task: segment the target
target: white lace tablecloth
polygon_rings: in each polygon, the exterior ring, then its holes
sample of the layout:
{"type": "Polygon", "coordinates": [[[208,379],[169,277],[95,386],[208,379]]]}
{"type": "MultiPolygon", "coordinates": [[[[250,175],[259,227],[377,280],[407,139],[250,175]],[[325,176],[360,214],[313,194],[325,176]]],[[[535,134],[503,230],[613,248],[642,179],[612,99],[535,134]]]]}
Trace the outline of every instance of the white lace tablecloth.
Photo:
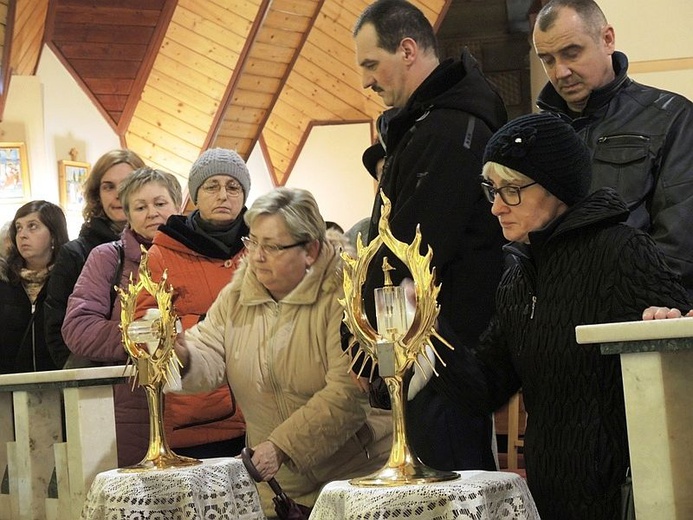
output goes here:
{"type": "Polygon", "coordinates": [[[513,473],[496,472],[462,471],[460,479],[444,482],[393,487],[355,487],[344,481],[331,482],[322,489],[309,520],[325,520],[330,519],[351,520],[402,519],[435,520],[471,519],[478,520],[539,520],[539,515],[526,483],[522,477],[513,473]]]}
{"type": "Polygon", "coordinates": [[[187,467],[131,473],[114,470],[99,473],[92,484],[80,517],[84,520],[184,520],[194,519],[205,520],[237,519],[250,520],[265,519],[255,483],[248,474],[241,460],[233,458],[206,459],[199,465],[187,467]]]}

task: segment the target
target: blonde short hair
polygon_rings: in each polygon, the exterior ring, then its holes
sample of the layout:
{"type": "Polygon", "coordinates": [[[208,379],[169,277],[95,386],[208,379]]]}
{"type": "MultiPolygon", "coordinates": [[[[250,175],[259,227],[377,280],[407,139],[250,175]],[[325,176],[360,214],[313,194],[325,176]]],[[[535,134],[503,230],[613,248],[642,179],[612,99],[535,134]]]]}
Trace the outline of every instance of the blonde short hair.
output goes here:
{"type": "Polygon", "coordinates": [[[534,181],[534,180],[518,171],[501,164],[490,161],[484,164],[482,171],[482,176],[485,180],[489,180],[489,172],[491,171],[503,180],[513,184],[526,184],[534,181]]]}
{"type": "Polygon", "coordinates": [[[326,224],[320,213],[319,208],[312,194],[306,190],[295,188],[280,187],[273,190],[256,199],[249,210],[244,214],[244,220],[250,228],[254,220],[260,215],[279,215],[284,221],[293,239],[297,241],[309,241],[318,240],[325,243],[326,231],[326,224]]]}

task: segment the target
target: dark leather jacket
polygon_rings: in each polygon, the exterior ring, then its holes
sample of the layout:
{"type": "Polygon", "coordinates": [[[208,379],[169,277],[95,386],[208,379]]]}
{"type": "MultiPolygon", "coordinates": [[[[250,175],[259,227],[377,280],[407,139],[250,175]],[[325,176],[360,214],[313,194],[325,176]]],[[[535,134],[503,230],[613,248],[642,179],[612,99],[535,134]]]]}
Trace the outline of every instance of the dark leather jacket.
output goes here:
{"type": "Polygon", "coordinates": [[[611,83],[593,92],[583,113],[576,117],[549,82],[538,96],[537,104],[541,109],[571,116],[573,126],[583,138],[593,153],[593,170],[592,191],[604,187],[613,187],[624,198],[631,212],[628,224],[647,232],[664,252],[670,266],[681,275],[689,294],[693,296],[693,235],[687,225],[693,216],[693,103],[680,95],[637,83],[627,76],[628,62],[626,55],[616,51],[613,56],[613,65],[616,77],[611,83]]]}

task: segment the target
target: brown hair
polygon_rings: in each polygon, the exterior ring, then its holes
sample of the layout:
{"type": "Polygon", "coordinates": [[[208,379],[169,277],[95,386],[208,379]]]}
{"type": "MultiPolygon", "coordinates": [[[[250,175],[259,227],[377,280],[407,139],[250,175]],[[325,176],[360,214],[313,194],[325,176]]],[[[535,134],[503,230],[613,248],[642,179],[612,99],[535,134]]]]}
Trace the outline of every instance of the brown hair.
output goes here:
{"type": "Polygon", "coordinates": [[[16,221],[21,218],[35,212],[38,214],[39,219],[49,230],[52,240],[52,251],[49,266],[54,263],[60,248],[64,244],[69,240],[65,216],[61,208],[53,203],[42,200],[35,200],[25,204],[18,209],[10,225],[9,234],[11,241],[11,245],[9,253],[7,257],[8,273],[8,278],[11,282],[18,283],[20,280],[20,270],[26,266],[23,258],[19,252],[16,245],[16,238],[17,234],[16,221]]]}
{"type": "Polygon", "coordinates": [[[135,153],[126,149],[117,149],[108,152],[101,156],[97,161],[85,181],[84,188],[84,193],[85,205],[83,209],[83,214],[84,220],[88,222],[95,217],[104,217],[105,213],[100,198],[100,186],[102,178],[109,169],[116,165],[123,163],[129,164],[135,170],[144,166],[144,161],[135,153]]]}

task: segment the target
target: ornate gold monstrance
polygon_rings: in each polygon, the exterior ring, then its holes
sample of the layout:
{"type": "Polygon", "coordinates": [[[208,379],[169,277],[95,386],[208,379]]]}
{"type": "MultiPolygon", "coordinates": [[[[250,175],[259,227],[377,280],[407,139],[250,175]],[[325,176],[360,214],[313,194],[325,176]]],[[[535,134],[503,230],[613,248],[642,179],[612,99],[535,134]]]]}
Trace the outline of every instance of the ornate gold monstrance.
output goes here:
{"type": "Polygon", "coordinates": [[[432,253],[430,246],[425,256],[420,255],[421,234],[418,228],[412,245],[401,242],[392,235],[388,219],[392,208],[389,199],[381,192],[383,205],[378,226],[379,233],[366,248],[358,235],[356,259],[344,252],[344,298],[341,302],[345,309],[344,321],[353,335],[350,351],[358,345],[358,351],[353,357],[350,370],[361,360],[360,377],[367,360],[371,362],[370,380],[372,380],[374,364],[378,364],[379,374],[385,381],[391,400],[393,427],[393,444],[387,464],[374,474],[350,480],[351,484],[361,486],[391,486],[451,480],[459,477],[457,473],[430,468],[419,459],[408,444],[405,425],[405,408],[409,386],[415,367],[425,372],[419,359],[425,359],[431,373],[438,375],[433,364],[426,354],[427,350],[432,351],[440,364],[446,366],[430,340],[433,335],[449,348],[454,349],[435,331],[435,322],[440,310],[436,299],[441,287],[435,284],[435,270],[430,268],[432,253]],[[363,309],[362,289],[370,263],[382,245],[386,246],[409,268],[415,285],[416,309],[411,324],[407,325],[403,288],[391,286],[389,273],[390,267],[386,258],[383,264],[385,275],[385,286],[375,291],[376,307],[380,306],[378,314],[378,331],[372,327],[363,309]]]}
{"type": "Polygon", "coordinates": [[[176,324],[176,317],[172,309],[172,288],[167,285],[167,272],[158,284],[153,281],[149,270],[146,250],[142,249],[142,254],[137,284],[132,282],[132,275],[127,290],[118,289],[122,306],[121,313],[121,327],[123,343],[135,370],[134,383],[144,387],[148,402],[150,426],[149,445],[144,459],[136,465],[123,468],[119,471],[141,471],[194,465],[202,462],[198,460],[177,455],[170,449],[166,440],[163,422],[163,386],[174,380],[174,367],[180,367],[181,363],[175,353],[173,346],[177,335],[176,324]],[[153,320],[133,320],[138,296],[143,289],[150,293],[157,302],[159,316],[153,320]]]}

